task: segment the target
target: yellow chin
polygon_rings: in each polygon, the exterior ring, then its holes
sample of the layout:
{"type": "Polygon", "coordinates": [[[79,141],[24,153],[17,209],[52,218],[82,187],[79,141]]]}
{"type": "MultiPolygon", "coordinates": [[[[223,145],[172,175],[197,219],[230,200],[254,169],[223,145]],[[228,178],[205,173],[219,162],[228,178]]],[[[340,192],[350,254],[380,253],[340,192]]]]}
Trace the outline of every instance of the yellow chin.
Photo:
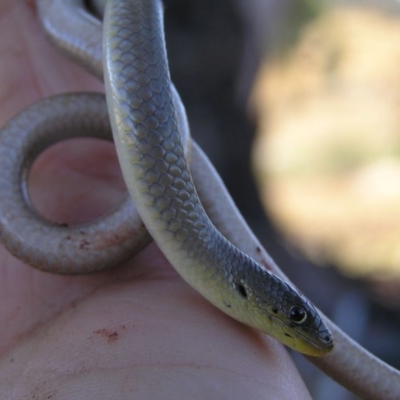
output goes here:
{"type": "Polygon", "coordinates": [[[322,356],[330,352],[334,348],[333,344],[328,346],[319,346],[311,342],[305,340],[301,338],[295,338],[294,345],[289,347],[303,354],[305,354],[311,356],[322,356]]]}
{"type": "Polygon", "coordinates": [[[282,330],[278,336],[277,339],[290,348],[303,354],[311,356],[322,356],[330,352],[333,348],[333,344],[327,345],[323,343],[317,343],[312,340],[301,335],[295,332],[289,328],[285,326],[281,326],[282,330]]]}

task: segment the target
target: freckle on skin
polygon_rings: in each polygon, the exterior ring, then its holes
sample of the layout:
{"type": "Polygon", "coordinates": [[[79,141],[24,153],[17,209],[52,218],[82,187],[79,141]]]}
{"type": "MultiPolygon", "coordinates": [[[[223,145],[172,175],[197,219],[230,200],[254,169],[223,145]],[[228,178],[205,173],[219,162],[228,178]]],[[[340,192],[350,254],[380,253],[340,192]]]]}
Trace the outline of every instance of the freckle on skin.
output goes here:
{"type": "Polygon", "coordinates": [[[107,329],[103,328],[104,329],[100,329],[93,331],[93,333],[102,337],[106,339],[108,343],[110,343],[117,340],[119,337],[119,335],[117,331],[107,329]]]}
{"type": "Polygon", "coordinates": [[[90,244],[91,243],[85,240],[83,241],[82,241],[79,247],[80,249],[84,249],[88,248],[88,247],[90,244]]]}

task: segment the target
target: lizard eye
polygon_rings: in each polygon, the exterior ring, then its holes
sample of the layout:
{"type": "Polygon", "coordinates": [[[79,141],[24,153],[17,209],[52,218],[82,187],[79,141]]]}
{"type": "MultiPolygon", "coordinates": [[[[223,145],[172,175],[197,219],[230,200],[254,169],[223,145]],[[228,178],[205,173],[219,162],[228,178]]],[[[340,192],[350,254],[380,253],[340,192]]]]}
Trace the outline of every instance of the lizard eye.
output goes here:
{"type": "Polygon", "coordinates": [[[305,309],[299,306],[292,306],[289,312],[289,317],[292,322],[296,324],[300,324],[304,323],[307,319],[307,313],[305,309]]]}

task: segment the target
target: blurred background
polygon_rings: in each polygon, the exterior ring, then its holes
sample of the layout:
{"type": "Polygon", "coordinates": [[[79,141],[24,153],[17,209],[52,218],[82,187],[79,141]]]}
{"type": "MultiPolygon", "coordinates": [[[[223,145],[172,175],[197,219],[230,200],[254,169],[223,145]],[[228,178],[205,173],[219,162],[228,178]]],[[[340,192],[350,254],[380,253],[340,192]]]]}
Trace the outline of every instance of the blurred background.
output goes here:
{"type": "MultiPolygon", "coordinates": [[[[395,367],[400,369],[400,347],[397,340],[400,330],[400,73],[400,2],[395,0],[165,0],[167,45],[172,76],[186,106],[193,135],[214,163],[245,218],[277,263],[302,291],[352,337],[376,355],[395,367]]],[[[314,399],[350,400],[356,398],[319,372],[300,355],[293,355],[314,399]]]]}

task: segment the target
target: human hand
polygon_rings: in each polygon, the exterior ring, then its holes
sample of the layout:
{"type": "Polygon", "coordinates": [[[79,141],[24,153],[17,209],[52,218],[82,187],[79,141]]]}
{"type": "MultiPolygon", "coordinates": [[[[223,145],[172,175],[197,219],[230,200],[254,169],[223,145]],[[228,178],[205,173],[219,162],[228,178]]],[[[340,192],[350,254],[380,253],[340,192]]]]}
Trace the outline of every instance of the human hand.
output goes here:
{"type": "MultiPolygon", "coordinates": [[[[234,399],[308,399],[309,395],[285,349],[278,342],[231,319],[212,306],[179,277],[155,245],[151,244],[142,252],[123,264],[105,272],[84,276],[59,276],[35,270],[12,257],[4,248],[0,248],[0,330],[0,398],[79,399],[229,398],[234,399]]],[[[0,82],[0,126],[20,110],[38,100],[53,94],[75,91],[102,91],[102,85],[69,61],[47,42],[38,23],[34,1],[2,0],[0,7],[0,82]]],[[[46,151],[36,162],[30,177],[30,191],[32,199],[39,212],[54,221],[75,224],[86,222],[102,214],[120,201],[125,192],[113,146],[109,143],[97,142],[88,139],[65,142],[46,151]]]]}

